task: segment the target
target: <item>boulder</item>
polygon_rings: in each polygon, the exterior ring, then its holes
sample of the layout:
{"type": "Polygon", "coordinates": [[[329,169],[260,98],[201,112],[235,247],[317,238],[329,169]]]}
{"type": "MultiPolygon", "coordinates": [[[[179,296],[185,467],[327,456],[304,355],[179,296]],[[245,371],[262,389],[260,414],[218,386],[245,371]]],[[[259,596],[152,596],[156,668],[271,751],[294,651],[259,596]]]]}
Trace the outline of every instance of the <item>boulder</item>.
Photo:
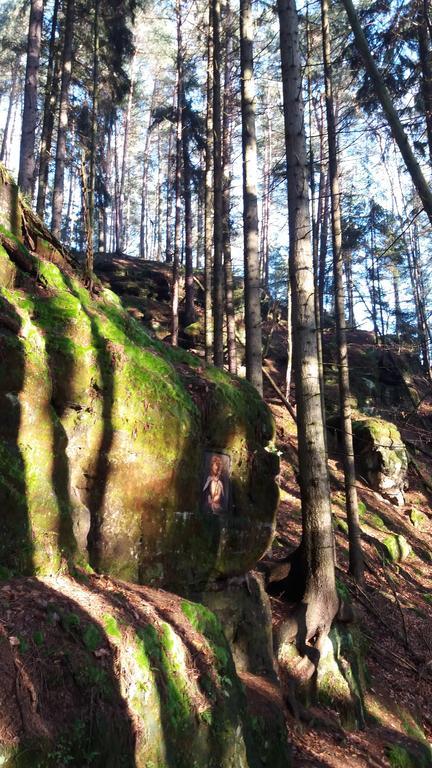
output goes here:
{"type": "Polygon", "coordinates": [[[90,564],[94,569],[136,582],[151,583],[185,593],[199,589],[218,578],[246,573],[264,553],[272,538],[278,493],[275,477],[278,471],[278,457],[271,449],[274,428],[270,412],[251,385],[220,370],[204,366],[199,359],[151,338],[126,311],[115,294],[99,285],[97,297],[91,295],[58,253],[56,263],[36,258],[33,278],[20,270],[4,250],[0,257],[8,269],[0,270],[0,317],[7,317],[0,330],[0,562],[12,573],[53,573],[65,563],[90,564]],[[208,503],[210,467],[216,455],[224,501],[216,508],[208,503]]]}
{"type": "Polygon", "coordinates": [[[388,560],[393,563],[402,562],[406,560],[412,553],[412,548],[403,535],[399,534],[391,534],[382,541],[385,550],[385,554],[388,560]]]}
{"type": "Polygon", "coordinates": [[[408,466],[408,458],[405,446],[396,427],[392,424],[384,420],[376,418],[369,418],[353,421],[354,450],[357,468],[360,475],[366,479],[370,486],[381,494],[393,504],[400,506],[405,502],[404,491],[406,487],[408,466]]]}

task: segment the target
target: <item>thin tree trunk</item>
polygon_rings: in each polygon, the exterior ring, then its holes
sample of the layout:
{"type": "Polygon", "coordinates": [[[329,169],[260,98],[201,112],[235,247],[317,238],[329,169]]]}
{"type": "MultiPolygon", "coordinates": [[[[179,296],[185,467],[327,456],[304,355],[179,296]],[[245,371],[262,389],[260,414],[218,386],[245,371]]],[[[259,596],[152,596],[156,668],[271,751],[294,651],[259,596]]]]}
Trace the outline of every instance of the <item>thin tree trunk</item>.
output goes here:
{"type": "Polygon", "coordinates": [[[35,181],[35,146],[38,117],[37,92],[41,45],[41,40],[44,4],[43,0],[31,0],[27,50],[27,55],[21,137],[18,184],[22,191],[29,196],[33,196],[35,181]]]}
{"type": "Polygon", "coordinates": [[[157,195],[156,218],[157,227],[156,228],[156,260],[161,262],[162,256],[162,186],[161,182],[162,174],[162,145],[160,127],[158,127],[157,140],[157,153],[158,163],[157,186],[157,195]]]}
{"type": "MultiPolygon", "coordinates": [[[[196,225],[197,232],[196,243],[196,270],[202,270],[204,263],[204,217],[205,179],[201,178],[199,183],[197,195],[197,202],[196,225]]],[[[201,169],[204,164],[204,154],[202,150],[200,153],[200,158],[199,163],[201,169]]]]}
{"type": "Polygon", "coordinates": [[[343,267],[341,211],[335,117],[332,88],[332,67],[328,0],[321,0],[323,53],[326,103],[331,200],[332,234],[337,350],[340,408],[347,521],[349,533],[349,572],[358,582],[362,582],[364,569],[358,509],[351,414],[348,351],[345,314],[345,297],[343,267]]]}
{"type": "Polygon", "coordinates": [[[389,92],[370,52],[367,41],[362,29],[355,9],[352,0],[342,0],[353,31],[357,47],[362,57],[368,74],[371,80],[376,94],[385,114],[393,136],[397,144],[413,183],[420,198],[429,220],[432,225],[432,192],[413,153],[408,137],[403,128],[398,115],[393,105],[389,92]]]}
{"type": "Polygon", "coordinates": [[[146,224],[146,217],[148,205],[148,168],[150,152],[152,131],[151,131],[153,115],[158,85],[157,79],[155,79],[149,109],[149,115],[144,149],[143,160],[142,180],[141,187],[141,203],[140,226],[140,258],[146,259],[147,253],[147,244],[148,234],[146,224]]]}
{"type": "Polygon", "coordinates": [[[115,252],[120,254],[120,233],[119,210],[119,179],[118,156],[118,144],[117,121],[114,124],[114,230],[115,252]]]}
{"type": "Polygon", "coordinates": [[[64,241],[70,243],[72,234],[71,220],[73,199],[74,185],[75,181],[74,172],[74,167],[71,163],[70,172],[69,187],[67,209],[66,219],[65,223],[64,232],[64,241]]]}
{"type": "Polygon", "coordinates": [[[392,265],[391,269],[393,288],[394,299],[395,327],[395,333],[398,338],[400,337],[402,330],[402,314],[400,302],[400,292],[399,288],[400,276],[398,267],[396,265],[392,265]]]}
{"type": "Polygon", "coordinates": [[[432,52],[431,48],[432,42],[428,27],[428,0],[418,0],[417,29],[419,48],[419,60],[421,72],[421,91],[425,112],[426,128],[428,143],[430,161],[432,164],[432,52]]]}
{"type": "Polygon", "coordinates": [[[263,391],[262,372],[262,348],[258,238],[257,175],[257,155],[255,121],[255,92],[253,72],[253,21],[251,0],[240,0],[240,51],[241,85],[242,135],[243,170],[243,211],[244,245],[245,303],[246,357],[246,376],[261,395],[263,391]]]}
{"type": "MultiPolygon", "coordinates": [[[[92,99],[92,110],[90,146],[89,179],[89,190],[88,207],[89,229],[87,243],[87,251],[86,266],[87,278],[91,287],[93,276],[93,265],[95,218],[95,192],[96,170],[97,123],[98,111],[99,69],[99,51],[100,39],[99,22],[100,0],[95,0],[93,42],[93,76],[92,99]]],[[[120,199],[118,204],[122,205],[120,199]]]]}
{"type": "Polygon", "coordinates": [[[52,214],[52,230],[55,236],[61,238],[61,225],[64,197],[64,177],[66,157],[66,145],[68,129],[69,92],[72,70],[72,53],[74,29],[74,0],[67,0],[64,34],[64,44],[62,58],[62,74],[60,90],[58,126],[53,195],[52,214]]]}
{"type": "Polygon", "coordinates": [[[194,289],[193,262],[193,227],[192,208],[191,185],[191,172],[189,150],[189,142],[188,127],[185,118],[185,105],[183,99],[183,130],[182,134],[183,154],[183,184],[185,227],[185,306],[184,325],[187,326],[195,322],[194,289]]]}
{"type": "MultiPolygon", "coordinates": [[[[74,166],[71,161],[69,169],[69,188],[68,195],[67,208],[65,220],[62,232],[62,238],[66,243],[70,237],[71,226],[71,215],[73,194],[74,180],[74,166]]],[[[71,133],[71,142],[74,146],[75,132],[75,126],[73,122],[71,133]]]]}
{"type": "Polygon", "coordinates": [[[213,235],[214,245],[213,280],[213,317],[214,323],[213,328],[214,334],[213,338],[214,360],[214,365],[223,369],[224,359],[223,336],[224,312],[222,233],[223,224],[222,217],[223,202],[222,187],[222,131],[221,108],[221,41],[220,37],[221,15],[221,0],[211,0],[212,4],[213,39],[213,178],[214,200],[213,235]]]}
{"type": "Polygon", "coordinates": [[[288,278],[287,287],[287,364],[285,378],[285,385],[286,397],[289,401],[291,387],[292,375],[293,350],[292,335],[292,298],[290,281],[288,278]]]}
{"type": "Polygon", "coordinates": [[[223,113],[223,247],[226,309],[227,342],[228,352],[228,368],[231,373],[237,374],[236,334],[233,289],[233,277],[230,226],[232,170],[232,124],[235,95],[233,91],[232,72],[232,45],[233,35],[232,14],[229,2],[227,2],[226,10],[224,84],[223,113]]]}
{"type": "Polygon", "coordinates": [[[166,207],[166,244],[165,263],[172,263],[173,256],[172,251],[172,207],[173,199],[172,190],[173,186],[172,171],[173,159],[172,154],[173,132],[172,124],[169,129],[168,147],[167,170],[167,184],[166,207]]]}
{"type": "Polygon", "coordinates": [[[39,216],[43,219],[45,211],[46,195],[48,180],[49,163],[51,152],[52,135],[54,127],[56,102],[57,102],[60,61],[59,54],[56,55],[56,41],[57,25],[59,6],[59,0],[55,0],[53,10],[49,48],[47,75],[45,87],[45,94],[43,118],[40,146],[39,171],[38,176],[38,189],[36,210],[39,216]]]}
{"type": "Polygon", "coordinates": [[[319,258],[319,269],[318,286],[320,305],[320,317],[323,318],[324,314],[325,287],[326,279],[327,250],[328,240],[329,199],[330,193],[329,174],[327,170],[324,177],[325,181],[323,192],[324,199],[322,217],[320,229],[319,258]]]}
{"type": "Polygon", "coordinates": [[[120,189],[119,194],[120,204],[120,208],[119,212],[120,216],[120,247],[123,252],[124,247],[125,233],[123,216],[123,212],[125,204],[125,184],[127,165],[127,160],[129,144],[129,138],[131,117],[135,80],[135,72],[136,50],[134,50],[131,67],[131,78],[126,111],[125,115],[122,160],[120,179],[120,189]]]}
{"type": "MultiPolygon", "coordinates": [[[[318,289],[319,279],[318,223],[315,213],[316,209],[315,200],[315,176],[314,159],[312,135],[312,88],[311,65],[311,48],[309,14],[309,7],[307,3],[306,10],[306,32],[307,54],[307,91],[309,126],[309,169],[311,200],[310,205],[312,228],[312,246],[315,286],[314,303],[317,333],[317,345],[321,400],[322,419],[325,424],[326,420],[324,382],[323,347],[323,336],[322,317],[320,303],[320,294],[318,289]]],[[[327,451],[327,434],[325,430],[324,435],[326,443],[326,453],[327,451]]],[[[321,144],[321,151],[323,151],[323,141],[321,144]]],[[[322,115],[322,123],[325,121],[322,115]]]]}
{"type": "Polygon", "coordinates": [[[13,109],[16,97],[17,83],[18,77],[19,59],[17,56],[11,68],[11,87],[9,95],[8,107],[0,152],[0,162],[4,162],[8,145],[9,133],[13,109]]]}
{"type": "Polygon", "coordinates": [[[299,478],[302,506],[303,531],[301,549],[304,566],[304,595],[299,610],[302,620],[302,629],[298,631],[298,640],[303,643],[313,636],[318,637],[318,648],[321,637],[327,634],[338,608],[338,600],[335,587],[334,546],[324,430],[321,407],[316,325],[314,303],[314,282],[313,259],[310,237],[311,230],[308,194],[308,181],[301,78],[297,13],[293,0],[278,0],[286,150],[287,162],[290,247],[290,274],[293,308],[292,312],[294,359],[298,428],[299,478]]]}
{"type": "Polygon", "coordinates": [[[172,323],[171,342],[173,346],[178,346],[179,317],[178,316],[179,294],[179,266],[182,241],[181,224],[181,198],[182,132],[183,77],[183,53],[182,30],[182,15],[181,0],[176,0],[177,36],[177,83],[176,128],[176,158],[175,181],[175,220],[174,251],[172,281],[172,323]]]}
{"type": "Polygon", "coordinates": [[[212,179],[213,157],[213,34],[212,5],[210,1],[209,6],[208,39],[207,80],[206,134],[205,159],[205,189],[204,212],[204,265],[205,301],[204,312],[205,338],[205,360],[209,364],[213,361],[213,330],[212,297],[213,228],[212,223],[212,192],[213,186],[212,179]]]}
{"type": "Polygon", "coordinates": [[[263,286],[267,293],[269,289],[269,231],[271,200],[271,175],[272,153],[272,130],[271,113],[268,92],[266,98],[265,116],[264,151],[263,188],[262,216],[261,233],[261,278],[263,286]]]}

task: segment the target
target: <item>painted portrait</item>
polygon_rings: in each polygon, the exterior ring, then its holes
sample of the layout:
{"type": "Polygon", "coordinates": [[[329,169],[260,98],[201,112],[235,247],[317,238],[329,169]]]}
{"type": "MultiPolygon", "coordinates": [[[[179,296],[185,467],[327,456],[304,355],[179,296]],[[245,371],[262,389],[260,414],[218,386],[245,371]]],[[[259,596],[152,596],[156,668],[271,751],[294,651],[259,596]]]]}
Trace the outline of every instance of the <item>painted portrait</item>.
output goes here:
{"type": "Polygon", "coordinates": [[[202,490],[202,506],[204,511],[216,514],[226,514],[229,509],[230,477],[230,456],[219,452],[208,451],[205,453],[202,490]]]}

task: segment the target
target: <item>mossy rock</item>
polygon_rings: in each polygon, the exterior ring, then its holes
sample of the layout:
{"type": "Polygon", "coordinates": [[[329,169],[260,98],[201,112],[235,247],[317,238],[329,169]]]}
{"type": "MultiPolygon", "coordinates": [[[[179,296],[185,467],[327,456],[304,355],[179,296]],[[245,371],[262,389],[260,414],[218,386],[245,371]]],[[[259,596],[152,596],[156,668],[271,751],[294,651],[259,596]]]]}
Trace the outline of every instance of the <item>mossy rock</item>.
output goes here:
{"type": "Polygon", "coordinates": [[[217,619],[208,609],[160,591],[140,590],[118,581],[114,584],[90,577],[85,584],[62,577],[14,581],[14,616],[9,625],[12,636],[22,636],[26,626],[40,626],[43,645],[30,641],[16,648],[2,635],[2,672],[0,676],[0,695],[2,702],[2,729],[0,739],[0,764],[9,768],[84,768],[145,768],[170,765],[179,768],[265,768],[270,764],[276,768],[288,768],[289,756],[286,729],[277,730],[271,718],[261,718],[258,729],[249,712],[245,694],[235,670],[229,647],[217,619]],[[24,717],[17,716],[27,705],[17,688],[10,689],[7,682],[18,664],[28,687],[38,702],[37,713],[24,717]],[[91,630],[98,635],[98,649],[81,642],[91,630]],[[267,762],[270,749],[261,750],[264,743],[271,746],[271,763],[267,762]]]}
{"type": "Polygon", "coordinates": [[[188,325],[183,328],[183,333],[188,337],[192,339],[198,339],[202,333],[202,327],[200,322],[195,322],[188,325]]]}
{"type": "Polygon", "coordinates": [[[409,517],[410,521],[414,527],[422,531],[427,529],[429,521],[427,516],[422,512],[418,508],[412,507],[409,511],[409,517]]]}
{"type": "Polygon", "coordinates": [[[403,535],[399,534],[391,534],[384,539],[383,544],[388,559],[393,563],[402,562],[410,556],[412,552],[412,548],[403,535]]]}
{"type": "Polygon", "coordinates": [[[223,589],[210,589],[199,593],[193,598],[208,607],[218,618],[229,644],[235,663],[237,671],[264,675],[270,678],[275,678],[272,632],[272,615],[269,599],[263,584],[262,578],[251,573],[246,578],[229,580],[225,584],[223,589]]]}
{"type": "MultiPolygon", "coordinates": [[[[68,563],[90,563],[95,569],[135,581],[168,586],[174,590],[199,589],[217,578],[246,573],[262,555],[272,539],[278,496],[277,484],[278,458],[270,449],[275,428],[269,411],[251,384],[211,367],[202,368],[200,360],[153,339],[129,315],[115,294],[104,288],[96,300],[73,273],[36,257],[39,285],[17,269],[13,288],[8,277],[0,282],[0,313],[6,312],[16,323],[17,334],[0,325],[2,363],[0,371],[0,562],[13,573],[52,573],[68,563]],[[209,513],[203,506],[204,454],[215,451],[227,455],[230,466],[230,503],[222,514],[209,513]]],[[[15,267],[4,253],[2,259],[15,267]]]]}
{"type": "Polygon", "coordinates": [[[408,468],[408,458],[405,446],[396,427],[383,419],[373,418],[353,421],[354,450],[357,467],[361,475],[366,478],[372,488],[377,491],[394,504],[401,506],[404,502],[404,491],[408,468]]]}

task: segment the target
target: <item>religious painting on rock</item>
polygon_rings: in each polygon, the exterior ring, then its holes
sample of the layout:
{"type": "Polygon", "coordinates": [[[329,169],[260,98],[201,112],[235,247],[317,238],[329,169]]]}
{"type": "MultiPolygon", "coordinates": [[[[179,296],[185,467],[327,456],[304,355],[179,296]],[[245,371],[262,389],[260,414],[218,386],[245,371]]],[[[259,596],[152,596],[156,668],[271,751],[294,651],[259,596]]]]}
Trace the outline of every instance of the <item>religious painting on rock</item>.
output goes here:
{"type": "Polygon", "coordinates": [[[230,462],[230,457],[222,453],[209,451],[205,453],[202,489],[202,506],[204,511],[219,514],[224,514],[228,512],[229,506],[230,462]]]}

